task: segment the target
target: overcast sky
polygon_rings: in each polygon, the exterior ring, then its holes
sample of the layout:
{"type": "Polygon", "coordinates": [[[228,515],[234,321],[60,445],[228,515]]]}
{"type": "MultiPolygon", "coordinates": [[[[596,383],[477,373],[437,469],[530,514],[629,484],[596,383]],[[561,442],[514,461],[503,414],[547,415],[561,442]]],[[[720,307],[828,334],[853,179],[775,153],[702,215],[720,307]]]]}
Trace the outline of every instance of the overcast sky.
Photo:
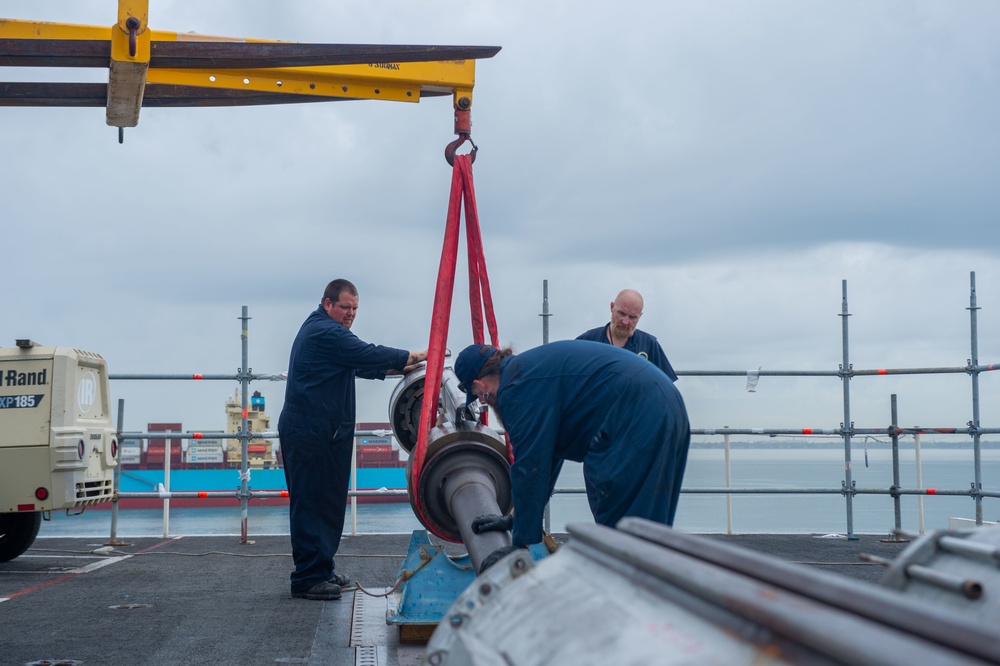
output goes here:
{"type": "MultiPolygon", "coordinates": [[[[671,1],[626,2],[483,0],[468,3],[380,1],[149,0],[153,29],[307,42],[498,45],[501,53],[477,64],[472,134],[480,149],[473,171],[501,340],[521,351],[541,343],[542,280],[549,281],[550,340],[569,338],[607,321],[609,302],[625,286],[641,290],[647,303],[639,327],[659,337],[676,370],[836,370],[841,362],[841,281],[848,286],[851,361],[855,368],[964,366],[970,355],[970,272],[977,274],[981,362],[1000,361],[1000,131],[1000,4],[991,1],[671,1]]],[[[410,104],[368,101],[247,108],[146,109],[121,146],[102,109],[0,108],[0,179],[4,197],[0,345],[21,338],[93,350],[107,358],[111,373],[228,373],[240,367],[240,306],[249,306],[250,366],[260,375],[285,371],[291,340],[331,278],[346,277],[359,286],[361,309],[353,330],[364,340],[411,349],[426,349],[451,174],[441,152],[454,135],[450,97],[410,104]]],[[[763,378],[751,394],[742,379],[680,377],[693,428],[837,428],[844,417],[840,380],[763,378]]],[[[851,416],[859,428],[889,424],[889,395],[897,392],[903,425],[961,426],[971,419],[971,380],[960,376],[853,379],[851,416]]],[[[223,405],[236,383],[160,383],[114,382],[113,397],[126,399],[126,430],[143,430],[149,421],[181,421],[188,430],[224,429],[223,405]]],[[[6,17],[109,26],[116,18],[115,0],[6,1],[0,11],[6,17]]],[[[392,383],[359,382],[359,420],[385,420],[392,383]]],[[[457,283],[449,344],[456,351],[471,342],[466,285],[457,283]]],[[[4,70],[3,80],[106,80],[106,72],[4,70]]],[[[997,427],[998,378],[982,377],[982,426],[997,427]]],[[[276,427],[284,385],[258,383],[276,427]]]]}

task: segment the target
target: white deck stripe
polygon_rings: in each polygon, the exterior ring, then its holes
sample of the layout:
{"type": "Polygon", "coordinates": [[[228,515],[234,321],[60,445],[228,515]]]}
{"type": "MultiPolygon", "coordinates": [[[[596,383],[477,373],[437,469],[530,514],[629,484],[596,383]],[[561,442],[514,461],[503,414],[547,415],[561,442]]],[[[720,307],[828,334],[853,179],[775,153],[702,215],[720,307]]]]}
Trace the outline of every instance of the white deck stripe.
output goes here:
{"type": "Polygon", "coordinates": [[[132,558],[132,554],[104,559],[84,566],[76,569],[71,570],[66,573],[75,574],[80,574],[87,573],[124,560],[132,558]]]}

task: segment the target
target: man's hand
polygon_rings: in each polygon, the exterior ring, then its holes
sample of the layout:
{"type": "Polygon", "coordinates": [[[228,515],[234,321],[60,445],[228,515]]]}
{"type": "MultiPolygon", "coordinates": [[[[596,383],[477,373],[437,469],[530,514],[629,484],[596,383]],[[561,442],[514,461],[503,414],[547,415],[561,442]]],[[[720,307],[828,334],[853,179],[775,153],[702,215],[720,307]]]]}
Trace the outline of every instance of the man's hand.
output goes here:
{"type": "Polygon", "coordinates": [[[497,549],[485,558],[481,564],[479,574],[483,573],[489,568],[508,555],[518,550],[523,550],[525,549],[512,545],[508,545],[497,549]]]}
{"type": "Polygon", "coordinates": [[[410,372],[420,367],[421,363],[426,362],[428,354],[427,350],[413,352],[415,351],[410,352],[407,360],[406,365],[402,371],[405,374],[410,372]]]}
{"type": "Polygon", "coordinates": [[[500,532],[505,531],[511,531],[513,524],[513,517],[509,515],[505,516],[492,514],[476,517],[472,523],[472,529],[475,534],[480,534],[484,532],[496,531],[500,532]]]}

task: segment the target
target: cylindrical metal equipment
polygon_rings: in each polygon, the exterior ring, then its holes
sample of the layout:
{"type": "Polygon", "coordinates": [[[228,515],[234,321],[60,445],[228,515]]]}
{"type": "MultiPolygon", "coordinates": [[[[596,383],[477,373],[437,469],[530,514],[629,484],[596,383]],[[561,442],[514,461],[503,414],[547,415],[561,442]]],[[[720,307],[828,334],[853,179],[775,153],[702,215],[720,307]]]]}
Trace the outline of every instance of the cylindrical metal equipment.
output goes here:
{"type": "Polygon", "coordinates": [[[412,453],[417,444],[418,438],[421,406],[423,397],[426,369],[421,368],[407,374],[397,385],[390,398],[389,407],[389,419],[394,436],[402,448],[408,453],[412,453]]]}
{"type": "Polygon", "coordinates": [[[979,665],[1000,663],[1000,651],[994,622],[974,617],[986,596],[974,602],[964,599],[970,615],[957,614],[945,606],[920,602],[897,592],[765,556],[637,518],[625,518],[614,529],[594,524],[569,525],[570,540],[554,555],[536,562],[527,551],[515,551],[486,571],[455,600],[428,643],[424,662],[441,666],[516,664],[520,666],[572,666],[595,663],[767,665],[818,664],[846,666],[979,665]]]}
{"type": "Polygon", "coordinates": [[[451,515],[477,571],[484,560],[497,549],[511,544],[510,534],[506,532],[485,532],[477,535],[473,533],[471,528],[473,520],[478,516],[493,512],[492,508],[498,506],[494,490],[495,486],[487,469],[474,464],[464,464],[445,479],[443,490],[449,501],[449,507],[451,515]]]}
{"type": "Polygon", "coordinates": [[[899,557],[895,559],[882,580],[883,585],[898,589],[920,600],[921,604],[947,609],[954,617],[963,617],[968,623],[988,623],[995,628],[1000,618],[1000,569],[997,565],[1000,560],[1000,527],[991,526],[952,532],[937,532],[925,535],[916,541],[899,557]]]}
{"type": "Polygon", "coordinates": [[[506,515],[512,507],[509,467],[504,439],[496,432],[478,422],[478,412],[468,408],[464,392],[458,389],[459,381],[451,368],[444,368],[435,426],[431,429],[420,479],[409,479],[420,428],[419,418],[424,391],[425,368],[408,374],[394,391],[390,400],[389,415],[395,437],[411,456],[408,462],[408,494],[416,516],[430,532],[445,540],[464,543],[477,571],[483,559],[496,549],[511,544],[510,535],[505,532],[472,533],[471,523],[476,517],[489,514],[506,515]]]}

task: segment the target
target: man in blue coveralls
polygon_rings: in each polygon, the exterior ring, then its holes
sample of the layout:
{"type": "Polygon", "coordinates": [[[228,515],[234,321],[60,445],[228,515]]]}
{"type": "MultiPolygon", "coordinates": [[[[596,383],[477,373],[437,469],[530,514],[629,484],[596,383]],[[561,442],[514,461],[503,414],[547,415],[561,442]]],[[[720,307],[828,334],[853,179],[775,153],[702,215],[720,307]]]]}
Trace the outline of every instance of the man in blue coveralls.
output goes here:
{"type": "Polygon", "coordinates": [[[342,587],[350,583],[349,577],[335,572],[334,556],[338,548],[344,525],[355,427],[355,376],[380,380],[390,373],[407,372],[426,359],[426,351],[416,352],[365,343],[349,330],[357,313],[359,300],[357,288],[348,280],[338,279],[327,284],[320,306],[303,323],[292,345],[284,403],[279,419],[278,428],[289,499],[290,534],[295,569],[291,577],[291,596],[317,600],[340,599],[342,587]]]}
{"type": "Polygon", "coordinates": [[[575,339],[600,342],[623,348],[654,363],[674,382],[678,378],[656,337],[636,328],[637,324],[643,313],[643,298],[637,290],[625,289],[610,303],[611,315],[610,322],[604,326],[588,330],[575,339]]]}
{"type": "Polygon", "coordinates": [[[681,395],[664,372],[635,354],[610,345],[578,340],[549,343],[515,356],[509,348],[500,350],[488,345],[470,345],[459,354],[453,367],[463,390],[494,409],[510,437],[514,460],[511,469],[513,516],[481,516],[472,523],[475,532],[512,529],[512,546],[497,550],[483,561],[483,570],[512,550],[542,541],[542,512],[553,491],[564,460],[582,462],[590,507],[597,523],[613,527],[624,516],[636,516],[671,525],[676,512],[690,440],[689,421],[681,395]]]}

